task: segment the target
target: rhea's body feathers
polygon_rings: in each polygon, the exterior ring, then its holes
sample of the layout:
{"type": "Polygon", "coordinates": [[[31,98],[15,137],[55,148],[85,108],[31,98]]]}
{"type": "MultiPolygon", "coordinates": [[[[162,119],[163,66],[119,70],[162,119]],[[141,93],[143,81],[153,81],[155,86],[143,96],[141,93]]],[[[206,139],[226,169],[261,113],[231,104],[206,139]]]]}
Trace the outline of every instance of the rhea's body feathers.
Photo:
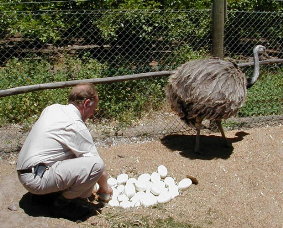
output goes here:
{"type": "MultiPolygon", "coordinates": [[[[221,124],[221,119],[226,119],[236,114],[243,105],[247,95],[247,88],[253,85],[258,78],[259,74],[259,68],[258,53],[261,53],[265,51],[265,46],[257,45],[254,49],[254,60],[255,64],[253,77],[248,82],[244,74],[237,65],[229,61],[225,61],[218,58],[214,58],[190,61],[180,66],[173,75],[170,76],[168,84],[166,88],[166,95],[173,111],[177,113],[181,119],[185,121],[187,124],[192,125],[197,128],[197,145],[201,123],[203,119],[211,120],[216,122],[223,137],[226,139],[221,124]]],[[[198,150],[198,144],[197,146],[195,150],[198,150]]]]}

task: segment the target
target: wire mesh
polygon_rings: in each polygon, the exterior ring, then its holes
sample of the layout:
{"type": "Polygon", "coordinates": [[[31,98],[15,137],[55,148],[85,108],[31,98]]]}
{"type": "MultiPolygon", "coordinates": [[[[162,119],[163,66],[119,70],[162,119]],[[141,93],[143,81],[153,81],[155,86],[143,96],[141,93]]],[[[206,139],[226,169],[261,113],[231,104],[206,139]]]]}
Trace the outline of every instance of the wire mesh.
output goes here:
{"type": "MultiPolygon", "coordinates": [[[[71,10],[41,10],[28,11],[1,11],[0,48],[0,63],[1,89],[40,83],[98,77],[113,77],[119,75],[139,73],[144,72],[176,69],[181,64],[190,60],[208,57],[211,49],[211,10],[109,10],[99,11],[83,10],[79,11],[71,10]]],[[[90,126],[95,137],[121,136],[125,137],[162,135],[191,130],[170,110],[166,100],[164,89],[167,82],[167,77],[97,85],[101,99],[100,108],[96,115],[96,124],[90,126]]],[[[225,57],[237,62],[244,62],[251,61],[253,47],[257,44],[265,45],[272,57],[283,58],[283,32],[282,13],[276,12],[250,12],[228,11],[225,26],[225,57]]],[[[263,66],[264,77],[270,77],[278,74],[279,88],[282,88],[282,64],[263,66]]],[[[62,101],[61,94],[51,99],[39,99],[40,93],[32,93],[35,97],[33,101],[39,109],[53,101],[62,101]]],[[[277,106],[279,101],[275,104],[266,100],[254,100],[263,103],[266,109],[270,109],[269,115],[277,115],[282,113],[277,106]]],[[[259,112],[247,111],[239,115],[255,117],[259,112]]],[[[252,67],[247,67],[242,69],[249,76],[252,72],[252,67]]],[[[261,91],[255,91],[256,97],[262,98],[261,91]]],[[[28,98],[19,96],[19,99],[28,98]]],[[[279,89],[278,93],[283,91],[279,89]]]]}

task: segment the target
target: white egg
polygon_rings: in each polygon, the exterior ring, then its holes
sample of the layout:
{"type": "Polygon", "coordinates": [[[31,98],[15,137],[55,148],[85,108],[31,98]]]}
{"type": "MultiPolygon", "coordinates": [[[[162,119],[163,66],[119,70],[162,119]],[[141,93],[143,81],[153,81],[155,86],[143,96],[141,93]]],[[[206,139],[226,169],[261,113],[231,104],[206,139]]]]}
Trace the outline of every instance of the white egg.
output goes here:
{"type": "Polygon", "coordinates": [[[151,181],[147,181],[145,182],[146,186],[146,190],[145,191],[150,193],[151,191],[151,187],[153,183],[151,181]]]}
{"type": "Polygon", "coordinates": [[[161,188],[165,188],[166,186],[165,182],[161,180],[162,181],[156,182],[161,188]]]}
{"type": "Polygon", "coordinates": [[[141,201],[142,195],[138,194],[138,193],[142,193],[144,192],[140,192],[136,193],[130,200],[130,201],[133,207],[138,206],[142,205],[141,204],[141,201]]]}
{"type": "Polygon", "coordinates": [[[140,199],[145,196],[145,192],[138,192],[134,195],[137,197],[139,197],[139,199],[140,199]]]}
{"type": "Polygon", "coordinates": [[[133,207],[137,207],[141,206],[141,202],[139,201],[135,201],[137,202],[131,202],[131,206],[133,207]]]}
{"type": "Polygon", "coordinates": [[[157,198],[157,202],[160,203],[165,203],[170,201],[171,200],[171,196],[168,191],[165,191],[161,193],[157,198]]]}
{"type": "Polygon", "coordinates": [[[160,174],[161,178],[165,178],[167,176],[168,172],[167,168],[163,165],[159,165],[161,166],[158,166],[158,168],[157,172],[160,174]]]}
{"type": "Polygon", "coordinates": [[[151,182],[159,182],[161,179],[161,177],[159,173],[155,172],[154,171],[151,175],[151,180],[150,178],[151,182]]]}
{"type": "Polygon", "coordinates": [[[134,184],[130,183],[125,185],[125,191],[124,189],[126,196],[127,194],[128,198],[130,198],[134,196],[136,192],[136,190],[134,184]]]}
{"type": "Polygon", "coordinates": [[[157,183],[153,183],[151,187],[151,190],[152,194],[156,195],[156,196],[160,194],[163,188],[163,187],[160,183],[156,182],[157,183]]]}
{"type": "Polygon", "coordinates": [[[143,173],[145,174],[141,174],[138,178],[138,181],[150,181],[151,175],[147,173],[143,173]]]}
{"type": "Polygon", "coordinates": [[[145,191],[147,188],[147,182],[146,182],[142,180],[138,180],[135,184],[137,192],[138,191],[145,191]]]}
{"type": "Polygon", "coordinates": [[[168,188],[171,189],[169,188],[174,188],[178,189],[178,187],[176,183],[175,182],[173,183],[169,183],[168,188]]]}
{"type": "Polygon", "coordinates": [[[108,203],[109,205],[115,207],[120,206],[119,201],[116,199],[111,199],[108,203]]]}
{"type": "Polygon", "coordinates": [[[117,196],[117,200],[120,202],[128,200],[127,201],[130,199],[126,196],[128,195],[122,194],[117,196]]]}
{"type": "Polygon", "coordinates": [[[156,205],[158,203],[157,198],[155,195],[152,199],[152,204],[150,205],[156,205]]]}
{"type": "Polygon", "coordinates": [[[111,201],[112,200],[117,200],[118,195],[112,195],[111,201]]]}
{"type": "Polygon", "coordinates": [[[107,182],[112,188],[112,186],[116,186],[117,184],[117,180],[115,178],[111,177],[109,178],[108,178],[107,182]]]}
{"type": "Polygon", "coordinates": [[[160,195],[163,194],[169,194],[169,189],[167,188],[163,188],[160,193],[160,195]]]}
{"type": "Polygon", "coordinates": [[[149,193],[147,193],[141,200],[141,205],[145,206],[146,207],[154,205],[157,203],[157,199],[153,194],[149,193]]]}
{"type": "Polygon", "coordinates": [[[137,180],[136,178],[129,178],[126,183],[126,184],[130,184],[130,183],[134,184],[138,181],[137,180]]]}
{"type": "Polygon", "coordinates": [[[172,199],[179,195],[181,190],[188,188],[192,183],[191,179],[186,178],[177,183],[175,182],[174,178],[168,176],[168,169],[163,165],[159,165],[156,172],[151,173],[153,174],[146,173],[139,175],[138,178],[129,178],[127,174],[121,174],[117,176],[117,179],[110,177],[106,182],[112,187],[113,191],[112,199],[108,202],[110,206],[119,206],[123,208],[137,207],[142,206],[146,207],[154,205],[158,203],[164,203],[168,202],[172,199]]]}
{"type": "Polygon", "coordinates": [[[114,197],[120,194],[118,190],[114,187],[112,187],[113,192],[112,197],[114,197]]]}
{"type": "Polygon", "coordinates": [[[131,206],[131,202],[127,201],[129,200],[125,200],[121,202],[120,205],[122,208],[127,209],[125,208],[130,208],[131,206]]]}
{"type": "Polygon", "coordinates": [[[171,177],[166,177],[164,180],[164,182],[166,185],[167,186],[175,184],[175,180],[171,177]]]}
{"type": "Polygon", "coordinates": [[[117,188],[118,193],[120,194],[124,193],[125,186],[123,185],[118,185],[117,188]]]}
{"type": "Polygon", "coordinates": [[[182,190],[187,188],[192,184],[192,180],[188,178],[185,178],[181,180],[178,184],[179,191],[180,190],[182,190]]]}
{"type": "Polygon", "coordinates": [[[169,187],[169,193],[171,197],[171,199],[172,199],[179,195],[179,190],[177,185],[172,185],[170,186],[169,187]]]}
{"type": "Polygon", "coordinates": [[[118,184],[125,184],[127,181],[129,177],[128,178],[128,174],[121,174],[117,176],[117,180],[118,184]]]}
{"type": "MultiPolygon", "coordinates": [[[[130,201],[133,202],[140,201],[140,196],[136,193],[131,199],[130,197],[130,201]]],[[[138,191],[138,193],[139,193],[139,192],[138,191]]]]}

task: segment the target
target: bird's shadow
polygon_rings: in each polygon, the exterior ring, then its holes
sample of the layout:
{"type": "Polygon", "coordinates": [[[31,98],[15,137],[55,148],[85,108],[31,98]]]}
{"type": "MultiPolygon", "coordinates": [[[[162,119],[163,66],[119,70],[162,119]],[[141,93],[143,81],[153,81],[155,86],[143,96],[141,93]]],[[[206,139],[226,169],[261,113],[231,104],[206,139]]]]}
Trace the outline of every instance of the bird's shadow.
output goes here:
{"type": "Polygon", "coordinates": [[[196,135],[177,135],[179,134],[171,135],[167,135],[161,139],[161,143],[169,149],[173,151],[179,151],[180,155],[192,159],[196,159],[209,160],[219,158],[224,159],[228,159],[232,154],[234,149],[231,143],[237,142],[243,140],[244,136],[249,134],[245,132],[241,131],[236,133],[234,138],[227,138],[228,146],[226,144],[221,136],[210,135],[208,136],[200,135],[200,148],[199,153],[195,153],[194,150],[196,135]]]}
{"type": "MultiPolygon", "coordinates": [[[[55,211],[58,210],[54,205],[54,201],[58,195],[59,194],[50,194],[45,196],[40,199],[42,200],[36,199],[34,199],[34,195],[28,192],[29,193],[24,194],[21,199],[19,203],[20,208],[22,208],[26,214],[30,216],[37,217],[63,218],[72,221],[77,222],[81,222],[87,220],[89,217],[94,216],[100,214],[102,207],[104,207],[104,204],[98,204],[88,203],[87,207],[90,207],[90,211],[91,212],[86,215],[80,215],[80,213],[71,213],[63,215],[62,216],[62,211],[55,211]]],[[[77,208],[71,208],[73,212],[74,211],[79,212],[81,208],[78,207],[80,207],[87,206],[85,205],[76,205],[77,208]]]]}

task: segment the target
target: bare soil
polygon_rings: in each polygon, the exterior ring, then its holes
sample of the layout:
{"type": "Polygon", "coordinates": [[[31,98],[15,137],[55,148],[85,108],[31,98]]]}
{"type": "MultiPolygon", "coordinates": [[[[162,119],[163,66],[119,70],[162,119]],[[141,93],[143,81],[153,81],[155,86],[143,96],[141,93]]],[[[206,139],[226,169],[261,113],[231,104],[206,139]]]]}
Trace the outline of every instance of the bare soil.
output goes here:
{"type": "MultiPolygon", "coordinates": [[[[158,165],[164,164],[168,169],[169,175],[179,180],[189,175],[197,177],[199,185],[193,185],[179,196],[165,204],[160,204],[154,207],[125,209],[106,206],[99,209],[95,215],[82,219],[79,223],[66,219],[52,217],[44,205],[32,206],[26,190],[19,183],[15,169],[15,163],[20,146],[26,133],[22,133],[16,126],[0,130],[1,143],[0,148],[0,227],[93,227],[149,227],[150,223],[154,227],[158,219],[166,219],[170,218],[174,221],[184,225],[183,227],[239,227],[260,227],[281,228],[283,223],[283,181],[282,177],[283,157],[283,126],[280,122],[277,126],[264,126],[248,129],[226,131],[227,137],[232,146],[228,148],[224,147],[219,133],[204,134],[201,138],[201,149],[202,155],[193,154],[194,136],[190,135],[168,135],[162,138],[144,142],[122,143],[106,146],[99,146],[99,150],[106,163],[108,172],[114,177],[120,173],[125,172],[134,177],[146,172],[150,173],[157,170],[158,165]]],[[[173,227],[169,224],[161,227],[173,227]]]]}

